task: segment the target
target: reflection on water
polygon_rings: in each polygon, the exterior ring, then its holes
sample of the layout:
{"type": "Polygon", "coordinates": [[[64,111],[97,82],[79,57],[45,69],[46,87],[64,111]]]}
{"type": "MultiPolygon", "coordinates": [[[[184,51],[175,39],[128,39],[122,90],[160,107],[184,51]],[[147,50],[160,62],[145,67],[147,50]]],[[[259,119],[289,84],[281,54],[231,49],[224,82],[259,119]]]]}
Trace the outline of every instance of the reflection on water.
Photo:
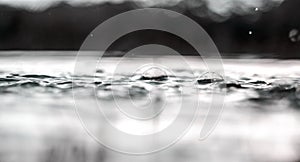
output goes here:
{"type": "MultiPolygon", "coordinates": [[[[128,68],[121,73],[112,75],[112,67],[116,58],[106,58],[103,62],[103,66],[98,69],[94,76],[81,75],[77,76],[72,75],[74,64],[73,57],[68,56],[44,57],[20,56],[16,57],[2,57],[0,68],[0,92],[1,96],[0,117],[0,162],[42,162],[70,161],[74,162],[127,161],[204,161],[275,161],[281,162],[296,161],[300,159],[300,132],[298,128],[300,123],[300,84],[299,61],[251,60],[224,60],[224,64],[226,76],[223,78],[213,73],[207,73],[198,60],[192,57],[187,59],[193,67],[192,71],[179,65],[172,70],[181,75],[175,76],[168,76],[158,71],[135,75],[130,74],[130,64],[137,62],[141,63],[144,58],[127,60],[128,68]],[[101,146],[86,133],[76,115],[73,102],[72,86],[75,93],[80,94],[82,101],[87,103],[86,107],[79,107],[79,111],[86,115],[96,127],[100,125],[99,121],[89,109],[91,96],[96,95],[97,99],[109,113],[114,97],[124,104],[134,101],[134,105],[143,105],[164,102],[176,105],[178,95],[183,94],[186,98],[196,95],[200,96],[200,112],[199,117],[189,132],[176,144],[167,150],[154,154],[143,156],[129,156],[111,151],[101,146]],[[208,106],[211,93],[219,93],[226,92],[225,107],[219,124],[211,135],[205,141],[198,141],[199,135],[208,106]],[[182,87],[193,84],[200,94],[195,94],[196,91],[182,92],[182,87]],[[166,101],[162,99],[162,94],[166,95],[166,101]],[[218,91],[210,91],[215,88],[218,91]]],[[[119,128],[130,131],[130,124],[112,112],[112,117],[119,128]]],[[[161,58],[161,62],[175,64],[177,59],[161,58]]],[[[131,147],[135,147],[135,143],[122,142],[131,147]]],[[[138,146],[147,147],[147,142],[138,146]]],[[[161,123],[156,123],[153,127],[159,127],[161,123]]],[[[172,117],[173,113],[171,112],[166,115],[172,117]]],[[[185,114],[188,118],[191,114],[185,114]]]]}

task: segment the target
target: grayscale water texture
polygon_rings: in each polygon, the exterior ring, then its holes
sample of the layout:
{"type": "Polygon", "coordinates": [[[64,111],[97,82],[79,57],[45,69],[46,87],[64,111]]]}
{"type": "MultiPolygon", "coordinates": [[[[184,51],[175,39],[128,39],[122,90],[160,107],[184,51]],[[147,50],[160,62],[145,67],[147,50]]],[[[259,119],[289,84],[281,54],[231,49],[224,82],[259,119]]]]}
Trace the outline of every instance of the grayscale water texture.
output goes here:
{"type": "MultiPolygon", "coordinates": [[[[94,76],[81,75],[77,77],[73,75],[76,52],[13,52],[8,54],[1,54],[0,61],[0,94],[1,98],[0,113],[0,162],[111,162],[148,161],[179,162],[183,161],[196,162],[202,161],[211,162],[254,162],[295,162],[300,160],[300,60],[245,59],[224,59],[225,78],[220,77],[216,74],[207,73],[201,59],[197,57],[185,57],[192,68],[183,67],[172,57],[158,57],[156,62],[176,68],[170,69],[181,75],[175,77],[167,76],[162,72],[147,73],[143,75],[131,75],[135,71],[129,67],[136,63],[142,64],[147,58],[141,57],[133,57],[122,62],[128,68],[114,75],[113,70],[120,57],[105,57],[94,76]],[[89,111],[89,104],[94,94],[103,107],[109,111],[114,102],[114,97],[118,98],[124,104],[134,101],[136,105],[149,103],[149,95],[155,96],[156,100],[151,103],[159,105],[161,94],[165,94],[165,101],[175,106],[178,101],[177,95],[182,94],[188,98],[197,94],[200,98],[200,113],[195,123],[186,135],[177,143],[171,147],[158,153],[141,156],[130,156],[114,152],[100,145],[88,135],[76,115],[72,89],[76,93],[82,95],[81,100],[87,103],[85,107],[78,107],[78,110],[90,118],[90,122],[96,127],[101,126],[101,122],[96,118],[94,112],[89,111]],[[223,113],[217,126],[208,138],[202,141],[198,140],[205,116],[208,110],[211,93],[222,93],[226,92],[225,103],[223,113]],[[193,83],[198,91],[182,92],[180,88],[186,85],[193,83]],[[219,91],[211,91],[215,88],[219,91]]],[[[130,124],[112,113],[111,117],[120,128],[130,131],[130,124]]],[[[129,147],[147,147],[148,143],[139,144],[120,141],[129,147]]],[[[153,128],[159,127],[159,123],[154,123],[153,128]]],[[[192,114],[185,114],[188,119],[192,114]]]]}

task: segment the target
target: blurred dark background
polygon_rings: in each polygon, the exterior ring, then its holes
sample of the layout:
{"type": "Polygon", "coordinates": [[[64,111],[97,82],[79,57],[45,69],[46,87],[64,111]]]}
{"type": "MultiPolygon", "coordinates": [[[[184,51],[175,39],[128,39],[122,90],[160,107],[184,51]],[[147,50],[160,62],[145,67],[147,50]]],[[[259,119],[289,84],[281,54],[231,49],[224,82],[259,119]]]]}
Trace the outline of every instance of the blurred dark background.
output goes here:
{"type": "MultiPolygon", "coordinates": [[[[150,7],[160,7],[169,9],[180,12],[191,18],[200,24],[208,33],[212,38],[221,52],[225,55],[236,57],[252,55],[260,57],[285,58],[300,58],[300,0],[286,0],[281,3],[267,4],[264,9],[253,7],[247,8],[247,12],[237,6],[234,11],[230,15],[220,14],[210,11],[208,5],[204,3],[193,7],[186,7],[185,1],[172,5],[154,5],[150,7]]],[[[102,22],[117,14],[130,10],[143,7],[135,2],[127,1],[117,3],[101,3],[86,5],[81,5],[73,6],[65,2],[61,2],[41,10],[34,10],[22,7],[3,4],[0,7],[0,50],[78,50],[84,40],[94,28],[102,22]]],[[[121,41],[113,46],[112,50],[122,51],[126,51],[138,42],[167,42],[173,46],[177,47],[186,54],[195,54],[179,39],[173,39],[171,35],[161,33],[152,31],[146,32],[137,32],[121,41]]]]}

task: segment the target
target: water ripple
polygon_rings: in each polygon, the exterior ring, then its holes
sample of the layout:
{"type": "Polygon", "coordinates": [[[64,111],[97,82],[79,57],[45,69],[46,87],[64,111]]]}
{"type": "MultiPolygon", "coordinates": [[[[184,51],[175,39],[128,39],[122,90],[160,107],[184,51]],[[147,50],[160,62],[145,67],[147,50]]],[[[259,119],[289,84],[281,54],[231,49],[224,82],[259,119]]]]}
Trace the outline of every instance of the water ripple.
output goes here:
{"type": "MultiPolygon", "coordinates": [[[[182,86],[192,86],[192,88],[198,89],[203,94],[212,92],[211,90],[225,91],[228,93],[237,93],[244,96],[248,101],[260,103],[275,100],[280,100],[285,99],[290,101],[294,106],[299,107],[299,78],[278,78],[274,76],[272,77],[264,78],[255,74],[256,78],[262,78],[260,79],[253,79],[242,76],[238,78],[230,76],[225,76],[225,80],[217,74],[211,73],[205,73],[196,78],[184,76],[174,76],[160,75],[156,73],[154,77],[149,74],[132,76],[126,75],[113,75],[105,74],[103,70],[97,70],[103,75],[99,76],[74,76],[67,74],[59,76],[55,76],[36,74],[8,73],[3,72],[0,76],[0,93],[4,94],[9,93],[14,93],[18,94],[22,93],[26,95],[30,94],[35,95],[38,93],[59,94],[58,92],[72,95],[72,90],[78,89],[84,93],[89,94],[94,94],[90,91],[95,90],[98,98],[103,99],[112,99],[113,97],[130,98],[137,98],[147,96],[154,89],[158,90],[169,95],[180,95],[185,92],[181,92],[182,86]],[[251,96],[252,90],[257,95],[251,96]],[[240,92],[243,90],[247,92],[240,92]]],[[[191,74],[194,72],[187,72],[191,74]]],[[[191,93],[190,95],[195,95],[191,93]]]]}

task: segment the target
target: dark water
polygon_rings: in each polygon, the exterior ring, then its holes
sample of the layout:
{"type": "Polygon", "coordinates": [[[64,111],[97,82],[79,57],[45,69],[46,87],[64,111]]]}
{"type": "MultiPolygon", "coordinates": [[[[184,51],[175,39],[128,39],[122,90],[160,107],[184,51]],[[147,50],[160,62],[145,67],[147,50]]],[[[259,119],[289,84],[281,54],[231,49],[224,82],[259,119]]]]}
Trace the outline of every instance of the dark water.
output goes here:
{"type": "MultiPolygon", "coordinates": [[[[52,53],[42,57],[37,57],[36,53],[28,53],[24,56],[21,52],[10,56],[2,56],[0,60],[0,93],[1,97],[0,116],[0,162],[26,162],[45,161],[49,162],[64,161],[84,162],[103,161],[199,161],[269,161],[287,162],[300,160],[300,133],[299,129],[300,119],[300,61],[294,60],[224,59],[225,78],[215,73],[207,73],[200,60],[194,57],[186,58],[193,69],[190,69],[177,65],[175,58],[160,58],[156,61],[172,66],[171,70],[180,75],[175,77],[158,70],[141,74],[132,74],[133,70],[130,65],[137,63],[142,64],[145,58],[137,58],[127,59],[124,63],[128,68],[118,73],[112,74],[116,62],[120,58],[113,57],[104,59],[94,76],[84,75],[74,75],[74,54],[67,54],[70,56],[56,56],[52,53]],[[77,108],[84,114],[90,117],[90,122],[96,125],[101,125],[89,109],[89,103],[94,95],[108,111],[116,98],[126,105],[133,101],[138,105],[148,104],[150,102],[158,103],[163,100],[172,105],[178,102],[177,96],[191,97],[196,95],[200,96],[200,113],[199,117],[189,132],[177,143],[168,149],[158,153],[142,156],[130,156],[114,152],[101,146],[90,137],[83,128],[75,112],[73,93],[77,94],[83,102],[87,103],[85,107],[77,108]],[[209,100],[211,93],[226,93],[224,109],[218,125],[210,136],[203,141],[198,140],[200,131],[203,123],[209,100]],[[193,84],[193,89],[197,89],[197,93],[193,91],[183,92],[182,87],[193,84]],[[148,101],[151,95],[152,100],[148,101]]],[[[137,127],[130,128],[130,123],[115,114],[111,114],[117,126],[126,131],[131,131],[137,129],[144,130],[137,127]]],[[[134,147],[135,143],[124,143],[134,147]]],[[[154,126],[160,128],[159,124],[154,126]]]]}

